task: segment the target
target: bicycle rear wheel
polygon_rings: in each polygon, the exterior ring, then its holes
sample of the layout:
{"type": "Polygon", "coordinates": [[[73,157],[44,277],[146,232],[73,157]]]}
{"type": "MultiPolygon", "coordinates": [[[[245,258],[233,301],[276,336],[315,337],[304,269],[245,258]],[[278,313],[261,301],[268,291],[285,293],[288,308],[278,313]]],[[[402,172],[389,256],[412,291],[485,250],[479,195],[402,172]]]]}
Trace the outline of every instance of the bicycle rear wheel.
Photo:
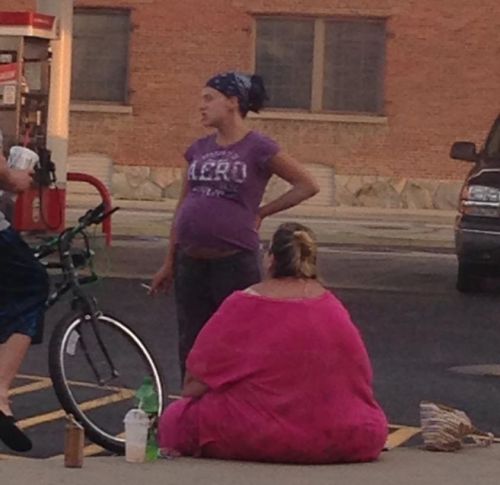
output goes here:
{"type": "Polygon", "coordinates": [[[162,383],[158,367],[144,344],[134,332],[119,320],[107,315],[98,315],[95,333],[92,322],[81,315],[72,315],[62,320],[56,327],[49,344],[49,369],[55,392],[64,410],[82,424],[89,439],[114,453],[124,453],[125,447],[123,419],[128,410],[136,405],[134,395],[146,376],[150,376],[159,398],[159,414],[162,410],[164,401],[162,383]],[[99,344],[97,335],[101,339],[104,349],[99,344]]]}

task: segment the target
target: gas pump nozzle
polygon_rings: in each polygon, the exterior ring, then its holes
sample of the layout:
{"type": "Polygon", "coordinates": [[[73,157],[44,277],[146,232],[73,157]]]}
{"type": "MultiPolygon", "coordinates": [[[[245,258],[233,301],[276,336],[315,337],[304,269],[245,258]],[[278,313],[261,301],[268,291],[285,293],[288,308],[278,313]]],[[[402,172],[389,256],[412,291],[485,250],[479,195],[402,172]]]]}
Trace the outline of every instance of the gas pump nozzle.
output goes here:
{"type": "Polygon", "coordinates": [[[47,187],[51,185],[56,182],[55,168],[55,164],[51,159],[51,151],[45,148],[41,148],[37,150],[39,157],[39,162],[35,165],[34,170],[35,171],[34,178],[35,183],[39,186],[47,187]]]}

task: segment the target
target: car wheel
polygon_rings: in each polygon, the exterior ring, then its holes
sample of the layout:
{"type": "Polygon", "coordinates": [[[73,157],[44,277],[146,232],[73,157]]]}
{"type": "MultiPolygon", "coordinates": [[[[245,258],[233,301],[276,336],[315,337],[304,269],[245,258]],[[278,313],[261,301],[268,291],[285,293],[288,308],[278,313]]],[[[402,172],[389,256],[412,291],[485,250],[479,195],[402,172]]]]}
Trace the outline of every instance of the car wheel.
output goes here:
{"type": "Polygon", "coordinates": [[[463,293],[468,293],[475,292],[480,290],[480,278],[477,269],[474,264],[462,262],[458,262],[458,271],[456,285],[457,290],[463,293]]]}

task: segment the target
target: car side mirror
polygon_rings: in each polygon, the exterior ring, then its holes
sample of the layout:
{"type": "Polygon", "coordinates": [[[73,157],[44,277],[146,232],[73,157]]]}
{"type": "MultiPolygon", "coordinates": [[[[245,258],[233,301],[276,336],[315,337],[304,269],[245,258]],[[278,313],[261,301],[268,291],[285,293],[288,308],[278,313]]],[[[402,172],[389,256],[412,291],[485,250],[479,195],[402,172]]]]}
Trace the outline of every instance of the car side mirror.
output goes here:
{"type": "Polygon", "coordinates": [[[475,162],[477,161],[478,157],[475,144],[470,142],[459,141],[461,142],[456,142],[452,145],[450,153],[450,157],[454,159],[475,162]]]}

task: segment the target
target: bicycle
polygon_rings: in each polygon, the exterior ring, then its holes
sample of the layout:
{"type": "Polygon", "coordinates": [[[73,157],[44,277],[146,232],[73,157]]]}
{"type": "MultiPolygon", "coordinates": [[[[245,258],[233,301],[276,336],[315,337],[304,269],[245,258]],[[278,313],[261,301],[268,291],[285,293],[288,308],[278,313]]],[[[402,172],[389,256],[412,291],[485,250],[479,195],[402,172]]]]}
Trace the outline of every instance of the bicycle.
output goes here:
{"type": "Polygon", "coordinates": [[[35,248],[35,256],[48,269],[56,269],[62,271],[62,281],[57,282],[46,303],[46,310],[59,302],[64,295],[71,291],[71,312],[56,324],[49,341],[49,372],[57,398],[65,412],[72,415],[83,426],[87,438],[111,452],[123,454],[125,449],[125,441],[122,434],[124,414],[132,407],[135,394],[145,376],[150,376],[158,396],[158,415],[163,408],[164,398],[161,375],[153,357],[141,339],[125,324],[116,318],[99,310],[96,299],[87,295],[82,286],[97,281],[98,277],[92,266],[92,253],[86,228],[100,223],[119,208],[105,212],[104,204],[100,205],[83,215],[75,226],[65,229],[57,236],[35,248]],[[74,248],[74,242],[78,235],[83,238],[83,248],[74,248]],[[115,405],[112,413],[102,411],[104,406],[111,403],[115,405]],[[90,270],[90,275],[79,276],[83,268],[90,270]],[[57,261],[46,261],[47,257],[57,254],[57,261]]]}

